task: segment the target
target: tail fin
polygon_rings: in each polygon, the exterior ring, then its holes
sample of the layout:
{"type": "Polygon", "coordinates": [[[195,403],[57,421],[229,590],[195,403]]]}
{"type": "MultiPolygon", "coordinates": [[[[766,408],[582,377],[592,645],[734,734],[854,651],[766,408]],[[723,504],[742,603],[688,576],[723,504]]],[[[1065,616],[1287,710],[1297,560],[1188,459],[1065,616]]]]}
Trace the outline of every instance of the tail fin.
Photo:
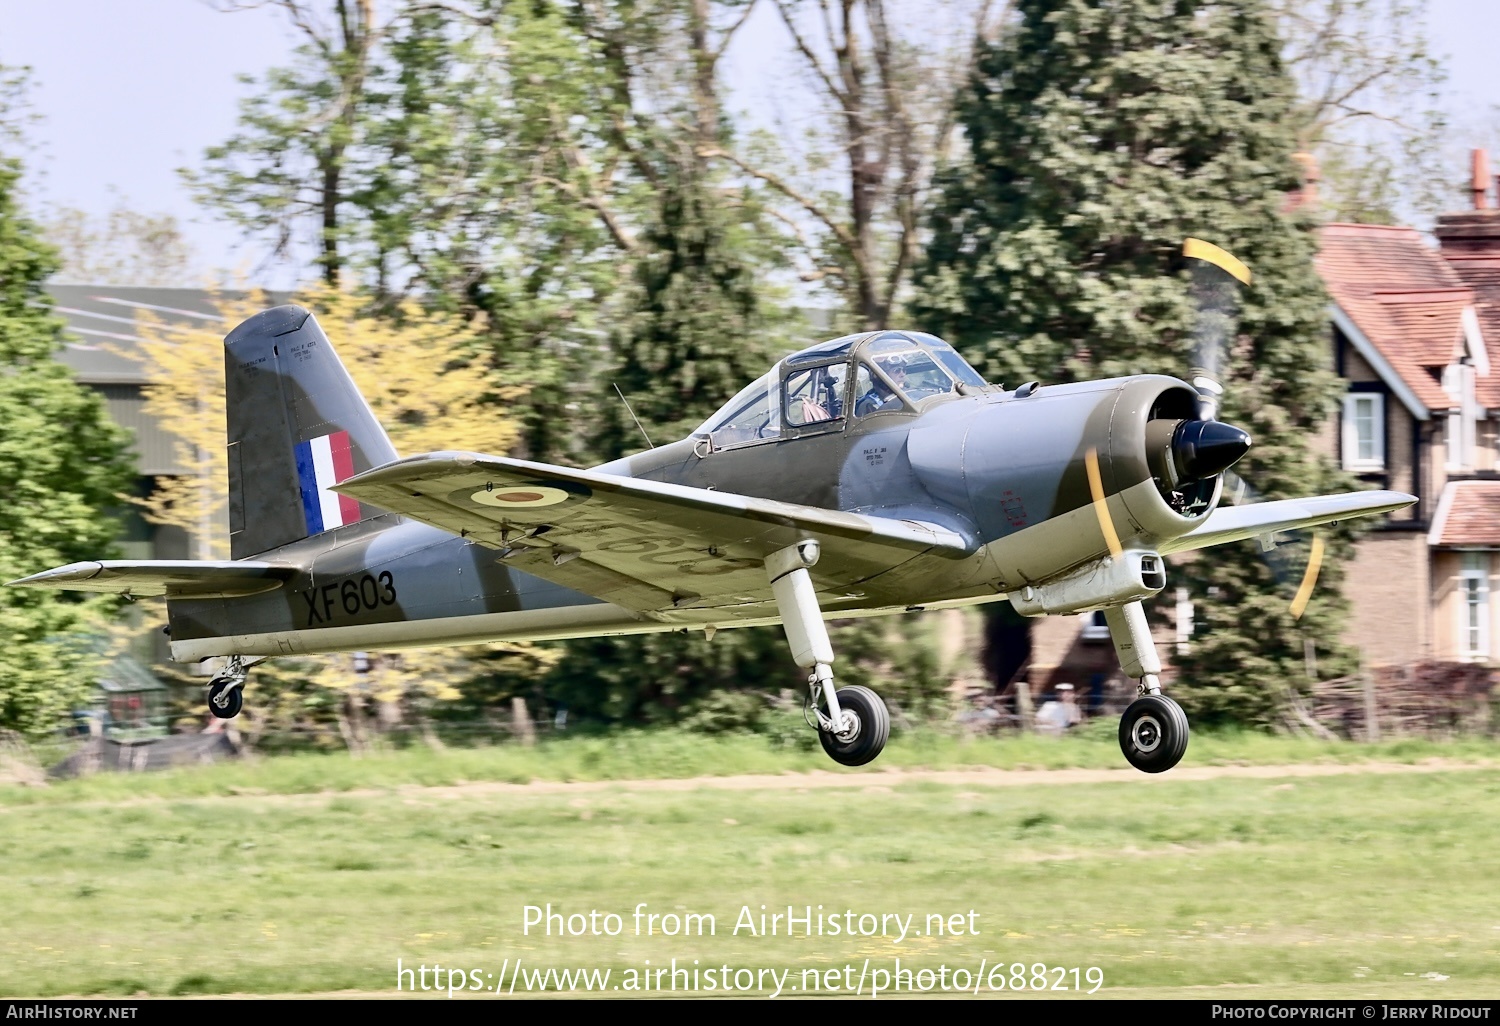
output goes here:
{"type": "Polygon", "coordinates": [[[313,315],[298,306],[281,306],[255,315],[238,326],[225,339],[230,505],[231,556],[240,560],[373,515],[374,510],[328,490],[331,485],[398,458],[389,439],[360,394],[313,315]]]}

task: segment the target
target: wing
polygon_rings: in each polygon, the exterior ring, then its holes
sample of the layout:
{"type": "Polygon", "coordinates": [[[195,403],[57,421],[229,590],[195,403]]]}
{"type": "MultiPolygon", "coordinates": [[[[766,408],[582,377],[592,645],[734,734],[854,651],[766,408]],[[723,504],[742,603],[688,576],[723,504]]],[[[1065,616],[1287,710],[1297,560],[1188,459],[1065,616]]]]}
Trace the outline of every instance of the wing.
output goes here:
{"type": "Polygon", "coordinates": [[[81,561],[8,583],[12,585],[142,596],[162,596],[187,598],[242,597],[276,589],[295,569],[284,565],[255,561],[111,561],[81,561]]]}
{"type": "Polygon", "coordinates": [[[771,598],[763,561],[771,553],[809,537],[820,542],[823,556],[811,573],[820,593],[831,603],[866,599],[871,582],[925,552],[960,558],[977,548],[968,539],[942,526],[852,514],[727,493],[473,453],[441,452],[403,459],[344,481],[334,490],[494,547],[505,565],[637,611],[672,620],[674,611],[715,608],[740,616],[764,615],[771,598]]]}
{"type": "Polygon", "coordinates": [[[1363,491],[1217,508],[1196,530],[1162,545],[1159,551],[1164,554],[1193,550],[1295,529],[1311,527],[1361,516],[1379,514],[1403,508],[1417,501],[1415,496],[1397,491],[1363,491]]]}

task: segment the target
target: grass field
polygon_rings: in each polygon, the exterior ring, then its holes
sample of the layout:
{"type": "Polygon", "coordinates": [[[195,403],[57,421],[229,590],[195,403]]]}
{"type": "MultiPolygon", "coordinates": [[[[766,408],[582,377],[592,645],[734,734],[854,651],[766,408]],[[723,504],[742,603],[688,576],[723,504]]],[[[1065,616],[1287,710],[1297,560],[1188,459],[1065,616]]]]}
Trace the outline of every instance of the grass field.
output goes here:
{"type": "MultiPolygon", "coordinates": [[[[70,803],[82,800],[110,801],[150,795],[164,798],[307,793],[419,786],[459,785],[471,782],[600,781],[818,772],[844,773],[858,777],[893,769],[954,769],[992,767],[1001,769],[1126,768],[1117,740],[1117,721],[1103,716],[1068,736],[960,736],[933,729],[897,732],[876,764],[857,770],[841,769],[822,752],[812,731],[793,715],[780,734],[708,737],[675,730],[552,735],[531,748],[513,744],[434,750],[423,745],[373,752],[356,759],[343,752],[289,755],[141,776],[107,774],[48,788],[7,787],[0,772],[0,807],[32,803],[70,803]]],[[[1194,732],[1183,767],[1421,761],[1434,758],[1500,762],[1500,743],[1477,735],[1442,741],[1406,737],[1371,745],[1241,732],[1199,731],[1194,732]]],[[[43,753],[44,762],[61,755],[43,753]]]]}
{"type": "MultiPolygon", "coordinates": [[[[189,773],[97,778],[40,789],[0,788],[0,996],[396,992],[397,967],[462,970],[465,986],[512,979],[514,967],[610,970],[605,988],[656,985],[642,970],[698,969],[696,993],[724,993],[722,966],[735,986],[772,993],[771,977],[735,971],[775,969],[785,995],[878,982],[878,971],[948,967],[990,983],[1091,988],[1090,967],[1103,977],[1098,996],[1459,998],[1500,996],[1500,890],[1493,881],[1500,836],[1500,769],[1484,764],[1489,744],[1311,748],[1269,739],[1196,738],[1182,770],[1270,761],[1451,760],[1421,773],[1374,766],[1339,775],[1180,778],[1122,774],[1119,782],[1078,782],[1078,774],[1032,774],[1029,786],[993,786],[997,774],[850,773],[690,788],[641,782],[524,788],[472,781],[649,777],[827,767],[821,756],[771,751],[765,762],[749,742],[646,735],[481,751],[289,758],[189,773]],[[745,907],[752,917],[822,904],[822,913],[874,935],[786,936],[734,929],[745,907]],[[637,934],[635,908],[647,914],[714,916],[713,935],[687,935],[637,934]],[[566,915],[600,913],[579,937],[524,928],[528,904],[566,915]],[[860,914],[911,917],[903,940],[895,919],[859,921],[860,914]],[[943,916],[944,936],[928,936],[929,916],[943,916]]],[[[1097,737],[1054,742],[966,745],[929,739],[925,763],[913,747],[886,765],[1120,765],[1097,737]]]]}

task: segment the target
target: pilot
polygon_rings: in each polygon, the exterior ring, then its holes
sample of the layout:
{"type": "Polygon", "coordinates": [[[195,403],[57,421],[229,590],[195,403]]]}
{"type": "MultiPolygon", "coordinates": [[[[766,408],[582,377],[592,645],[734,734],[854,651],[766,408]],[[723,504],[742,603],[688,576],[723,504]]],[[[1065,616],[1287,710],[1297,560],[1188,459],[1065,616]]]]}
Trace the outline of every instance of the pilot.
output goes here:
{"type": "MultiPolygon", "coordinates": [[[[901,404],[901,399],[883,381],[873,377],[872,386],[856,403],[856,415],[863,416],[884,409],[898,408],[901,404]]],[[[906,379],[906,360],[904,356],[898,354],[875,359],[877,366],[886,373],[898,388],[903,387],[906,379]]]]}

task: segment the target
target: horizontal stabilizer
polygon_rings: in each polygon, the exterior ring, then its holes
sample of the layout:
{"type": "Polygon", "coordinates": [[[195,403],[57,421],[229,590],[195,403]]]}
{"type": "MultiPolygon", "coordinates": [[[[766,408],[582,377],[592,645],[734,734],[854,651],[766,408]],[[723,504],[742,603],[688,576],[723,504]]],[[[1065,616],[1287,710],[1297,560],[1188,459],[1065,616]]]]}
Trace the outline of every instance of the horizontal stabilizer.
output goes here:
{"type": "Polygon", "coordinates": [[[1217,508],[1196,530],[1162,545],[1159,550],[1163,554],[1193,550],[1282,532],[1332,523],[1357,517],[1385,513],[1406,507],[1417,501],[1416,496],[1396,491],[1372,490],[1217,508]]]}
{"type": "Polygon", "coordinates": [[[296,571],[292,566],[257,561],[83,561],[52,569],[8,583],[12,585],[127,595],[132,597],[157,596],[203,598],[226,598],[247,596],[273,590],[296,571]]]}

